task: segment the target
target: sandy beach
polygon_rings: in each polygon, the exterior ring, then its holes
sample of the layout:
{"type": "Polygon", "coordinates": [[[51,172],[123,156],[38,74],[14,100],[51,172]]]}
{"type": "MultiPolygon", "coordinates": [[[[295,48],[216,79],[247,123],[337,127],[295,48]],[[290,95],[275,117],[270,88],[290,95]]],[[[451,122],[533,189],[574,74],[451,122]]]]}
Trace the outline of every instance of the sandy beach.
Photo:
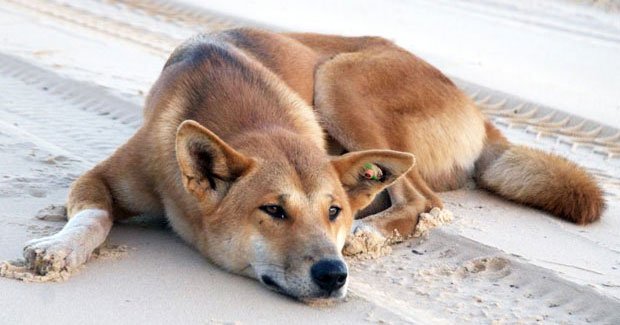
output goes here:
{"type": "Polygon", "coordinates": [[[507,202],[470,184],[467,188],[440,194],[454,219],[420,237],[393,246],[390,254],[376,259],[350,259],[350,293],[343,302],[322,306],[309,306],[269,291],[255,281],[226,273],[210,263],[171,231],[164,220],[145,216],[115,226],[100,254],[64,282],[32,283],[0,277],[0,323],[21,324],[42,323],[155,324],[175,322],[185,324],[323,323],[336,324],[381,323],[577,324],[581,323],[620,324],[620,95],[620,39],[613,9],[582,12],[562,0],[545,5],[510,6],[508,1],[414,1],[385,8],[367,1],[329,6],[326,2],[301,3],[295,8],[272,1],[261,2],[136,0],[124,1],[0,0],[0,207],[0,261],[20,259],[25,241],[55,233],[65,224],[61,217],[36,217],[40,210],[51,205],[63,205],[71,181],[106,157],[134,133],[141,123],[143,100],[173,47],[194,33],[243,25],[255,25],[269,28],[350,34],[377,34],[390,38],[441,68],[468,93],[513,142],[557,153],[581,164],[596,176],[605,192],[608,207],[601,221],[586,227],[572,225],[535,210],[507,202]],[[336,20],[347,14],[346,24],[336,20]]]}

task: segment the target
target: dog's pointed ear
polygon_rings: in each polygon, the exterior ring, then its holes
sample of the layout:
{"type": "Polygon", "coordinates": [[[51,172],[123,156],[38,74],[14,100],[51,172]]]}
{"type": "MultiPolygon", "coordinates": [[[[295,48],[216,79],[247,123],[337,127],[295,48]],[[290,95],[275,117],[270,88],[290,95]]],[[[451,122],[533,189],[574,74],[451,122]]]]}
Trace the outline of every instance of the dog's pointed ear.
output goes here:
{"type": "Polygon", "coordinates": [[[337,157],[332,160],[332,164],[338,173],[341,181],[348,194],[350,204],[354,212],[362,209],[372,202],[376,194],[394,182],[400,177],[410,170],[415,164],[415,156],[409,153],[387,150],[369,150],[367,151],[351,152],[342,156],[337,157]]]}
{"type": "Polygon", "coordinates": [[[254,163],[253,159],[238,152],[227,144],[215,134],[195,121],[191,120],[186,120],[178,127],[176,137],[176,155],[182,176],[184,188],[202,201],[208,193],[215,195],[225,189],[229,183],[234,181],[246,173],[254,163]]]}

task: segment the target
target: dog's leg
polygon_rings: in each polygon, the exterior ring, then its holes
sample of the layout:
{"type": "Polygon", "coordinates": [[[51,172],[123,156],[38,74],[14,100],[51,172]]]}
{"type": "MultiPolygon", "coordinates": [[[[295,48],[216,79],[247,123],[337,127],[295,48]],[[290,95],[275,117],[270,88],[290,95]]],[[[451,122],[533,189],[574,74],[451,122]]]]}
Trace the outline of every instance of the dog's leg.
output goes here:
{"type": "MultiPolygon", "coordinates": [[[[416,87],[405,82],[412,77],[407,74],[415,68],[402,51],[387,48],[383,51],[367,53],[362,52],[341,54],[322,64],[316,72],[314,105],[316,110],[321,117],[320,121],[331,137],[349,151],[376,149],[388,149],[416,153],[416,122],[426,118],[425,113],[415,109],[417,99],[410,96],[416,87]],[[389,62],[389,70],[384,70],[389,62]]],[[[442,202],[421,176],[416,165],[405,176],[388,188],[391,204],[390,208],[361,220],[357,221],[360,227],[373,228],[385,235],[391,235],[395,230],[404,236],[412,234],[415,229],[419,214],[434,207],[443,208],[442,202]]]]}
{"type": "MultiPolygon", "coordinates": [[[[443,207],[443,202],[429,186],[419,173],[418,168],[413,168],[406,176],[411,183],[413,187],[419,191],[421,195],[425,197],[426,204],[424,210],[428,211],[435,207],[442,209],[443,207]]],[[[397,199],[392,197],[392,200],[397,199]]]]}
{"type": "Polygon", "coordinates": [[[56,272],[74,268],[86,262],[93,250],[104,242],[112,226],[113,221],[111,213],[112,207],[112,199],[109,190],[105,184],[99,171],[95,168],[78,179],[71,190],[68,207],[68,221],[61,231],[51,236],[33,240],[27,243],[24,249],[24,256],[29,267],[42,275],[52,272],[56,272]]]}
{"type": "MultiPolygon", "coordinates": [[[[362,229],[373,229],[385,237],[392,236],[396,232],[401,235],[408,235],[413,233],[418,221],[418,216],[421,212],[425,211],[428,204],[427,200],[419,193],[408,177],[401,179],[387,189],[392,204],[389,208],[380,212],[356,221],[355,227],[362,229]]],[[[353,229],[354,232],[359,229],[353,229]]]]}
{"type": "Polygon", "coordinates": [[[388,208],[382,211],[362,219],[355,219],[352,230],[352,236],[347,237],[347,241],[344,248],[343,254],[348,255],[356,255],[361,253],[376,254],[380,255],[384,254],[384,247],[392,243],[400,241],[406,236],[414,233],[418,220],[419,213],[425,209],[426,201],[411,183],[408,178],[402,178],[387,189],[392,205],[388,208]]]}
{"type": "Polygon", "coordinates": [[[149,196],[140,185],[140,166],[137,160],[137,155],[130,154],[131,148],[136,146],[130,141],[110,158],[83,175],[71,187],[68,202],[68,221],[61,231],[51,236],[33,240],[27,243],[24,249],[24,256],[28,266],[41,275],[75,268],[86,262],[93,251],[103,243],[111,229],[114,219],[143,212],[139,205],[145,206],[145,202],[138,202],[138,198],[142,201],[149,196]]]}

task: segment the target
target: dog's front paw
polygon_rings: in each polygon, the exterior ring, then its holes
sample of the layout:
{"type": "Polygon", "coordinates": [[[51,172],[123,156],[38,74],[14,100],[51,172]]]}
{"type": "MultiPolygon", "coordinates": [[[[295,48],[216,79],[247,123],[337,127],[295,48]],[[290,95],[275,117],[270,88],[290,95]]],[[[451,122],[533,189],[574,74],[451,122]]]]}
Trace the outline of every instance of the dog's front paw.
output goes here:
{"type": "Polygon", "coordinates": [[[384,236],[372,225],[361,220],[356,220],[351,234],[347,238],[343,250],[344,255],[368,258],[375,258],[389,254],[391,252],[391,248],[389,245],[389,240],[384,236]]]}
{"type": "Polygon", "coordinates": [[[33,270],[37,275],[45,275],[58,272],[69,271],[78,267],[87,261],[91,252],[85,251],[71,236],[65,235],[57,234],[55,235],[33,240],[27,243],[23,252],[26,263],[29,269],[33,270]]]}

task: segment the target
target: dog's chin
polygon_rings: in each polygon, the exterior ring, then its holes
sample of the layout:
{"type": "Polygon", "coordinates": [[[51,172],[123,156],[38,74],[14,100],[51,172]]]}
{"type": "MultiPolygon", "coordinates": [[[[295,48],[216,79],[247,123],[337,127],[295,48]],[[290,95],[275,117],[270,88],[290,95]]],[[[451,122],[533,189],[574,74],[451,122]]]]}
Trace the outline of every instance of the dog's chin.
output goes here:
{"type": "Polygon", "coordinates": [[[344,300],[346,296],[346,290],[342,289],[337,291],[330,294],[324,293],[326,294],[318,294],[317,296],[309,297],[300,297],[297,299],[304,303],[314,307],[325,307],[332,306],[344,300]]]}
{"type": "Polygon", "coordinates": [[[261,283],[271,290],[313,306],[327,306],[338,302],[344,299],[347,291],[346,286],[341,289],[332,292],[318,291],[309,295],[305,295],[301,296],[293,293],[279,284],[271,277],[267,275],[260,276],[261,283]]]}

